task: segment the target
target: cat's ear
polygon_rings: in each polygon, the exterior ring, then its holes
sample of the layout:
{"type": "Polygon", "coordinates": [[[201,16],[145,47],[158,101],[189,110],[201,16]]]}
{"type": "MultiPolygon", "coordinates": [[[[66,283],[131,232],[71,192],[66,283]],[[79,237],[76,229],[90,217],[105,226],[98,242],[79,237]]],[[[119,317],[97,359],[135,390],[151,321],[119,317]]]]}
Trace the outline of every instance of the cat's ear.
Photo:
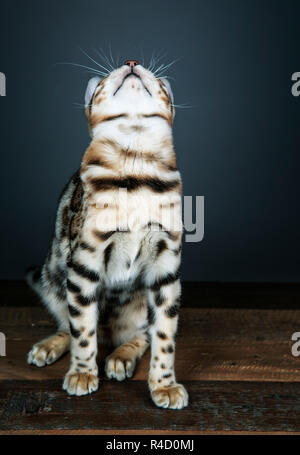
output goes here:
{"type": "Polygon", "coordinates": [[[101,78],[100,78],[96,76],[96,77],[91,78],[88,83],[85,94],[85,107],[87,107],[90,103],[94,94],[96,88],[101,80],[101,78]]]}
{"type": "Polygon", "coordinates": [[[174,103],[174,97],[171,86],[167,78],[162,77],[162,78],[159,79],[163,82],[163,83],[166,88],[169,95],[171,99],[173,105],[174,103]]]}

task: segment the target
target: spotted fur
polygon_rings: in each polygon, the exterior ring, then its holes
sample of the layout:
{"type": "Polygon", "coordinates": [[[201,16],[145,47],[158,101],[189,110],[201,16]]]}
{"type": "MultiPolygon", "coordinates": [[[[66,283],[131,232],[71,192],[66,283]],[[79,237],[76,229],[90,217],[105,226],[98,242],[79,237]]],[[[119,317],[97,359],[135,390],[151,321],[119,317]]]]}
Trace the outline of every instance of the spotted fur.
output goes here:
{"type": "Polygon", "coordinates": [[[69,394],[82,395],[96,391],[98,387],[97,346],[97,332],[101,342],[111,341],[116,348],[106,360],[105,370],[108,377],[122,380],[133,375],[136,364],[151,343],[151,358],[148,384],[153,399],[157,406],[179,409],[187,405],[188,397],[185,388],[176,382],[174,367],[175,343],[181,290],[179,272],[181,257],[181,179],[176,163],[172,137],[172,125],[174,113],[169,85],[138,64],[133,68],[124,65],[102,80],[93,78],[89,83],[86,95],[86,112],[92,137],[91,142],[83,157],[80,169],[75,173],[66,186],[60,198],[54,234],[47,258],[42,268],[31,271],[27,276],[28,281],[38,293],[58,323],[57,333],[33,346],[28,356],[28,362],[40,366],[52,363],[70,349],[71,357],[69,370],[65,376],[63,387],[69,394]],[[111,227],[111,220],[117,220],[117,226],[111,227]],[[122,198],[126,189],[126,205],[122,198]]]}

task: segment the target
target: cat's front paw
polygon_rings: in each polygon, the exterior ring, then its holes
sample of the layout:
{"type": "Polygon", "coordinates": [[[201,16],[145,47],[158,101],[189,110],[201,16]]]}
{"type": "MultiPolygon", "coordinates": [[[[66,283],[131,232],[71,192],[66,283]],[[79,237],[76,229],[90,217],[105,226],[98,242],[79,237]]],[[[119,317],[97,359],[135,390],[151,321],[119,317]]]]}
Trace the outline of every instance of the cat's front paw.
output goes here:
{"type": "Polygon", "coordinates": [[[91,393],[97,391],[99,384],[99,380],[97,376],[93,374],[89,373],[68,372],[64,378],[63,389],[67,391],[69,395],[74,395],[79,396],[86,395],[91,393]]]}
{"type": "Polygon", "coordinates": [[[118,356],[113,353],[113,354],[106,358],[105,369],[106,374],[109,379],[116,379],[119,381],[123,381],[127,378],[131,378],[133,374],[135,368],[136,362],[134,358],[118,356]]]}
{"type": "Polygon", "coordinates": [[[151,391],[151,395],[154,402],[158,407],[173,409],[182,409],[188,405],[188,394],[186,390],[183,385],[179,384],[175,384],[171,386],[157,388],[151,391]]]}
{"type": "Polygon", "coordinates": [[[69,346],[69,334],[61,331],[37,343],[33,346],[31,350],[28,354],[27,359],[28,364],[32,364],[41,367],[52,364],[57,360],[68,350],[69,346]]]}

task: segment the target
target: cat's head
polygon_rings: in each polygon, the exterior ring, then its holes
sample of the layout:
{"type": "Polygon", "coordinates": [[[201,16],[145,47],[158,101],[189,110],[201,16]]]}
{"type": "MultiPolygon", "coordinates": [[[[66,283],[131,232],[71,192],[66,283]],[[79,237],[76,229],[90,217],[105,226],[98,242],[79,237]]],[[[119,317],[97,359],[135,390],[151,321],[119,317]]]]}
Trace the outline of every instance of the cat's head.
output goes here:
{"type": "Polygon", "coordinates": [[[101,125],[107,125],[126,118],[138,128],[138,126],[146,128],[146,125],[158,128],[164,122],[171,128],[175,112],[173,104],[173,94],[168,80],[164,78],[157,78],[153,73],[136,62],[131,60],[126,62],[119,68],[112,71],[109,75],[102,79],[98,77],[93,77],[88,84],[85,95],[85,106],[90,128],[92,132],[101,125]]]}

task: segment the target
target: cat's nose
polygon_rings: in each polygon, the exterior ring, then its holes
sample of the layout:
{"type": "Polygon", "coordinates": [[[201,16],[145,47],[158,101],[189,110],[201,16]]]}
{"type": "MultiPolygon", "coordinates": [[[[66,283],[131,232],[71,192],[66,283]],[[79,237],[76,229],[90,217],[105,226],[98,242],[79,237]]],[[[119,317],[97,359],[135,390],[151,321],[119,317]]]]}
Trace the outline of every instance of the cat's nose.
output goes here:
{"type": "Polygon", "coordinates": [[[128,60],[123,63],[126,65],[127,65],[132,68],[137,65],[138,65],[138,61],[134,60],[128,60]]]}

